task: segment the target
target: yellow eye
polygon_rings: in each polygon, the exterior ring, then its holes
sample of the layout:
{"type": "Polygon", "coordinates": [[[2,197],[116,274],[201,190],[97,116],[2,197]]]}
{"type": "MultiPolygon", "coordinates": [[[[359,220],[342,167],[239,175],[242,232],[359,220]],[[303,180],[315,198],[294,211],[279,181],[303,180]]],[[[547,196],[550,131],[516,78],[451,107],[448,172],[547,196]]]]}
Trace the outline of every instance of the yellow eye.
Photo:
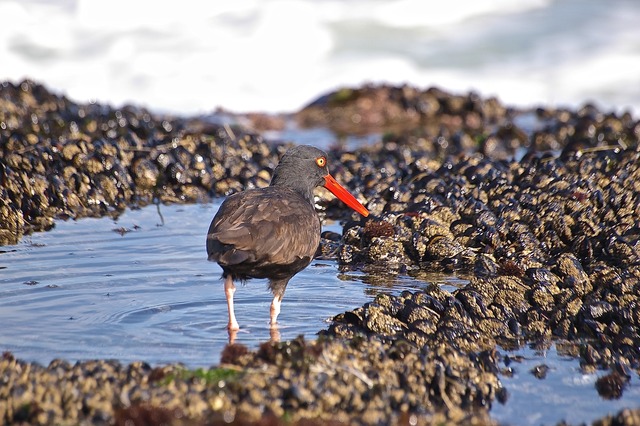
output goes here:
{"type": "Polygon", "coordinates": [[[326,163],[326,158],[324,157],[318,157],[316,160],[316,164],[320,167],[325,167],[326,163]]]}

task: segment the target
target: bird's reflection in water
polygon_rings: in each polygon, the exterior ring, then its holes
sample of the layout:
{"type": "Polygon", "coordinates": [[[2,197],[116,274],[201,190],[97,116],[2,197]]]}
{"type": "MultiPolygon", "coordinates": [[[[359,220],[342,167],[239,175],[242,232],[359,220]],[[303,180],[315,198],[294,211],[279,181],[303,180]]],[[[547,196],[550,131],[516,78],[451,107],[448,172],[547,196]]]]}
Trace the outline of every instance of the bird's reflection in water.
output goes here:
{"type": "Polygon", "coordinates": [[[270,328],[270,336],[271,342],[277,343],[275,342],[280,342],[281,338],[281,334],[277,325],[275,325],[270,328]]]}
{"type": "MultiPolygon", "coordinates": [[[[279,328],[276,323],[276,325],[272,325],[269,329],[270,335],[270,341],[275,343],[280,342],[281,338],[281,334],[279,328]]],[[[234,344],[237,338],[238,333],[240,330],[231,329],[227,329],[229,338],[229,344],[234,344]]]]}
{"type": "Polygon", "coordinates": [[[234,344],[236,340],[237,336],[239,330],[233,329],[226,329],[228,330],[229,338],[229,344],[234,344]]]}

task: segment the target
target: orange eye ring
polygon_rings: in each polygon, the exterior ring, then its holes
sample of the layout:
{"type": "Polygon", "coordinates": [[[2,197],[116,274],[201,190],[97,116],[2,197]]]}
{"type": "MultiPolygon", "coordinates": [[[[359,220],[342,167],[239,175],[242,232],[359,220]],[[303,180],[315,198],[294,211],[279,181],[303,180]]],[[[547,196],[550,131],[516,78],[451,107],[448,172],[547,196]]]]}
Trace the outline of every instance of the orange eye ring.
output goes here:
{"type": "Polygon", "coordinates": [[[316,162],[317,166],[322,168],[326,166],[326,159],[324,156],[316,158],[316,162]]]}

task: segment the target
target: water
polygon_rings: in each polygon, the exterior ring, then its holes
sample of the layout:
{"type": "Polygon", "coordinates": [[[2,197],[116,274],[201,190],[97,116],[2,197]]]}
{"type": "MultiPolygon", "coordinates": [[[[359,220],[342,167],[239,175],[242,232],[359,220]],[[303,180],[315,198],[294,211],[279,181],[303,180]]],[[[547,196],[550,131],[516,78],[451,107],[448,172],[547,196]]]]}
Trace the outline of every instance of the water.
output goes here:
{"type": "Polygon", "coordinates": [[[78,101],[96,100],[117,105],[129,102],[157,110],[189,114],[210,112],[218,106],[235,111],[291,112],[298,109],[320,95],[341,86],[372,82],[407,83],[421,87],[437,86],[459,93],[475,90],[484,96],[496,95],[505,103],[521,106],[540,105],[576,106],[592,100],[604,109],[630,109],[640,114],[640,4],[637,0],[452,0],[441,3],[418,0],[247,0],[204,2],[198,0],[139,2],[123,0],[0,0],[0,16],[10,16],[0,27],[0,80],[36,79],[78,101]]]}
{"type": "MultiPolygon", "coordinates": [[[[150,206],[136,210],[128,210],[117,219],[106,218],[56,222],[56,229],[24,238],[19,245],[0,247],[0,351],[11,351],[17,358],[46,364],[57,357],[72,361],[94,359],[116,359],[126,363],[143,359],[151,364],[182,363],[191,368],[212,366],[219,362],[221,350],[228,341],[226,304],[218,265],[207,261],[204,243],[209,223],[220,204],[150,206]]],[[[553,424],[562,419],[576,423],[589,421],[624,407],[637,406],[640,399],[640,387],[636,376],[619,401],[603,401],[593,387],[598,374],[581,374],[577,360],[561,356],[553,347],[544,353],[525,348],[514,352],[524,357],[524,362],[512,364],[515,376],[501,378],[510,395],[507,405],[494,403],[491,414],[500,422],[527,425],[553,424]],[[528,370],[543,362],[551,368],[545,380],[537,380],[528,370]]],[[[287,340],[302,334],[312,340],[318,331],[327,327],[327,319],[372,300],[379,291],[391,294],[423,288],[434,281],[450,292],[465,284],[464,280],[451,276],[425,275],[421,279],[383,274],[369,275],[359,271],[341,272],[334,261],[316,260],[293,279],[286,292],[279,319],[281,339],[287,340]]],[[[253,280],[236,291],[236,313],[242,329],[236,340],[252,348],[271,338],[268,324],[271,295],[266,288],[266,282],[253,280]]],[[[340,224],[333,223],[323,228],[341,232],[340,224]]]]}
{"type": "Polygon", "coordinates": [[[563,419],[569,424],[588,424],[595,420],[608,414],[613,415],[625,408],[640,408],[640,383],[637,375],[633,374],[631,380],[620,399],[616,400],[604,400],[598,394],[595,388],[595,381],[607,372],[601,372],[586,374],[580,371],[579,361],[567,356],[553,344],[548,350],[542,351],[526,347],[509,354],[523,357],[522,362],[515,362],[510,365],[514,371],[513,377],[500,376],[503,385],[508,389],[509,397],[505,405],[494,402],[490,414],[503,425],[511,424],[525,426],[554,425],[563,419]],[[538,379],[531,373],[531,369],[542,364],[547,365],[549,369],[545,379],[538,379]]]}
{"type": "MultiPolygon", "coordinates": [[[[206,261],[205,238],[210,221],[219,204],[194,205],[150,206],[139,210],[127,211],[116,220],[108,218],[56,222],[55,230],[26,237],[19,245],[0,247],[0,351],[9,350],[22,359],[48,364],[54,358],[77,360],[113,358],[126,362],[144,360],[154,364],[180,362],[192,367],[218,364],[221,350],[227,342],[227,311],[219,265],[206,261]]],[[[279,319],[281,339],[290,339],[302,334],[310,338],[327,326],[326,319],[369,301],[380,291],[397,292],[426,286],[425,282],[407,278],[372,280],[360,272],[340,273],[335,261],[316,260],[289,283],[279,319]]],[[[241,327],[236,340],[253,348],[269,339],[269,308],[272,298],[264,280],[253,280],[236,291],[236,314],[241,327]]],[[[451,277],[433,276],[451,289],[463,281],[451,277]]],[[[324,227],[340,232],[341,228],[337,223],[324,227]]]]}

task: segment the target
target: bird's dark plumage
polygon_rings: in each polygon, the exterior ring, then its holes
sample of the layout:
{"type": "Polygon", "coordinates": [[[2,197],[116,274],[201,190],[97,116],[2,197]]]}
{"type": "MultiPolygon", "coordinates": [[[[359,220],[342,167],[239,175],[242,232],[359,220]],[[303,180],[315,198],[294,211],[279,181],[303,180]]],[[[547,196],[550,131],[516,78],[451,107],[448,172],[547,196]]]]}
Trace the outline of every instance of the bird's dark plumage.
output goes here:
{"type": "MultiPolygon", "coordinates": [[[[273,281],[287,280],[310,264],[319,244],[321,227],[319,219],[312,205],[297,192],[288,188],[270,186],[263,189],[253,189],[230,196],[223,204],[211,223],[207,240],[207,249],[210,261],[216,261],[222,268],[224,277],[231,275],[234,279],[245,280],[252,278],[268,278],[273,281]]],[[[283,294],[286,286],[285,281],[272,288],[275,294],[283,294]]]]}
{"type": "Polygon", "coordinates": [[[271,323],[274,327],[281,301],[289,279],[309,265],[319,245],[321,225],[314,207],[313,191],[316,186],[324,185],[337,196],[355,210],[366,216],[367,210],[328,174],[326,153],[312,146],[298,146],[287,151],[276,168],[269,187],[249,190],[229,196],[223,203],[212,221],[208,232],[206,245],[209,260],[217,262],[222,267],[229,312],[229,330],[238,328],[233,309],[234,280],[246,280],[252,278],[268,278],[274,298],[271,308],[271,323]]]}

